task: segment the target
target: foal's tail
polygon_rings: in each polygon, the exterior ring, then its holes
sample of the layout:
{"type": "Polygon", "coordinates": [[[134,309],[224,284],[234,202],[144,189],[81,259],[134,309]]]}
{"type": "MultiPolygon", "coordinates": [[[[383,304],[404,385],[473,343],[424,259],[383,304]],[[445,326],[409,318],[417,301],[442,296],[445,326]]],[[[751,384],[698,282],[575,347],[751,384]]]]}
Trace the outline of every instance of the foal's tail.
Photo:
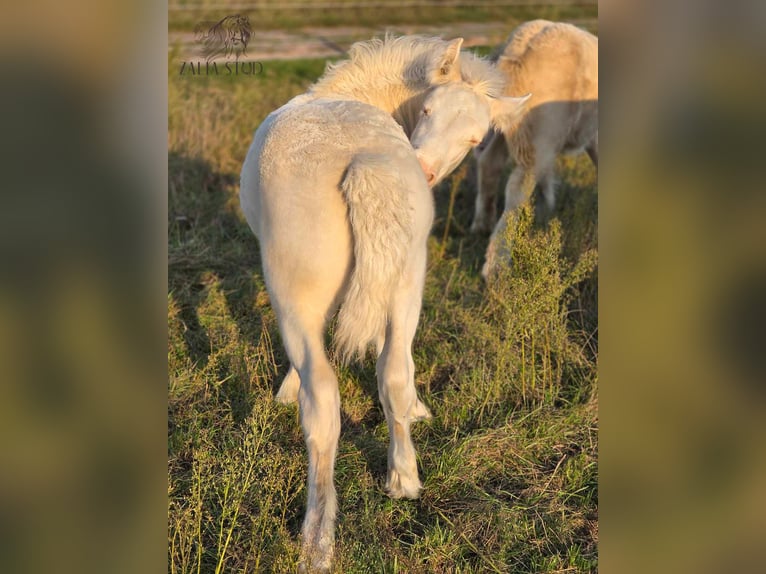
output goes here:
{"type": "Polygon", "coordinates": [[[406,188],[390,158],[381,154],[366,153],[355,156],[340,186],[347,204],[353,237],[355,263],[339,314],[335,338],[336,347],[343,360],[347,361],[357,355],[363,355],[368,345],[384,335],[392,295],[400,279],[406,264],[413,231],[412,209],[406,195],[406,188]]]}

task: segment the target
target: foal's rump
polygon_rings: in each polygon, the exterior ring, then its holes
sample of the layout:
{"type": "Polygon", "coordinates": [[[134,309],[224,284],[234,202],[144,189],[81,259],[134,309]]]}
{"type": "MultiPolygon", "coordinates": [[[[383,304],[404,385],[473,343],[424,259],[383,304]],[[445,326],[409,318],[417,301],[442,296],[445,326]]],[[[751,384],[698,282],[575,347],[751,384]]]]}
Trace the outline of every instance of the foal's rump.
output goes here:
{"type": "Polygon", "coordinates": [[[425,180],[410,144],[401,127],[385,112],[361,102],[323,98],[286,106],[273,113],[259,128],[244,166],[240,192],[244,213],[259,239],[267,284],[276,307],[285,313],[302,312],[285,306],[304,300],[323,322],[339,303],[341,307],[336,341],[342,354],[349,357],[379,337],[386,324],[388,302],[405,266],[411,245],[417,203],[412,200],[415,195],[430,197],[425,180]]]}

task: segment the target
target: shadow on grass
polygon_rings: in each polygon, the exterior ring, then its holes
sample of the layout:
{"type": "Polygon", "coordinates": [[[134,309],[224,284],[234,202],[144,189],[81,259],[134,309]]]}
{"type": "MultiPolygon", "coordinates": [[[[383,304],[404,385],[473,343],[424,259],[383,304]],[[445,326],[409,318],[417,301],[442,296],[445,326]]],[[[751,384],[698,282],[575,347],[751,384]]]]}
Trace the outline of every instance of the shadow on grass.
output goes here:
{"type": "MultiPolygon", "coordinates": [[[[168,220],[168,287],[178,306],[188,354],[197,370],[205,369],[215,348],[198,310],[205,302],[210,284],[217,282],[225,298],[228,311],[243,340],[257,342],[262,335],[264,327],[264,316],[253,312],[255,299],[263,285],[257,240],[247,225],[230,206],[239,178],[238,174],[216,172],[206,160],[186,156],[176,152],[170,152],[168,158],[169,183],[168,220]]],[[[229,381],[219,386],[225,398],[231,405],[233,418],[241,424],[252,411],[252,399],[247,391],[249,381],[229,381]]],[[[222,380],[230,376],[223,364],[219,375],[222,380]]],[[[274,332],[269,334],[274,337],[279,336],[274,332]]]]}

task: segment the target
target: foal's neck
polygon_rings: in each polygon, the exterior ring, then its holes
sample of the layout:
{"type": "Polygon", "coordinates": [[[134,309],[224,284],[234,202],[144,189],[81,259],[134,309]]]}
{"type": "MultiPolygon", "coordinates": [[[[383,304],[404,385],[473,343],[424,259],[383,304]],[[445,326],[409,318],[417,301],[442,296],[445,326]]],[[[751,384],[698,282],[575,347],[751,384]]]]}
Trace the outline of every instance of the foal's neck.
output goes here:
{"type": "Polygon", "coordinates": [[[372,85],[359,86],[354,84],[348,85],[339,84],[326,86],[317,85],[310,91],[316,96],[355,100],[371,105],[382,110],[391,115],[396,122],[400,124],[409,138],[416,127],[422,103],[427,93],[422,87],[414,88],[405,85],[399,80],[386,81],[381,78],[372,85]]]}
{"type": "MultiPolygon", "coordinates": [[[[432,77],[440,71],[445,74],[442,61],[445,54],[445,43],[442,39],[403,36],[398,38],[387,37],[383,40],[373,40],[356,44],[349,49],[349,59],[329,66],[321,78],[309,90],[310,96],[354,100],[366,103],[382,110],[391,115],[404,129],[409,137],[416,126],[425,93],[433,85],[432,77]]],[[[456,67],[450,67],[451,72],[458,74],[454,79],[460,79],[456,67]]]]}
{"type": "Polygon", "coordinates": [[[387,85],[381,85],[375,90],[366,91],[358,100],[383,110],[392,116],[395,121],[402,127],[409,139],[417,124],[420,110],[426,95],[427,91],[421,88],[415,89],[399,84],[392,83],[387,85]]]}

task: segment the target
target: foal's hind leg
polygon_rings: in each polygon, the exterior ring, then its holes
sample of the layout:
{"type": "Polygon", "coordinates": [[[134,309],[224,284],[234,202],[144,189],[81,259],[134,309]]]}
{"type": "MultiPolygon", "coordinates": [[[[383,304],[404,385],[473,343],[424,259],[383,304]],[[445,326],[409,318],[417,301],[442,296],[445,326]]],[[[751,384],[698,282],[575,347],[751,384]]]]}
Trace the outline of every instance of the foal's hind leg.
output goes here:
{"type": "Polygon", "coordinates": [[[337,500],[333,480],[335,459],[340,431],[340,400],[337,380],[323,347],[324,315],[292,309],[280,318],[280,329],[291,363],[291,371],[295,370],[294,380],[299,380],[298,399],[301,423],[308,453],[309,464],[308,475],[308,501],[302,531],[303,540],[301,556],[301,570],[311,572],[326,572],[331,568],[334,548],[334,525],[337,508],[337,500]]]}
{"type": "Polygon", "coordinates": [[[382,352],[379,357],[376,367],[380,400],[384,410],[389,428],[390,439],[386,488],[392,498],[417,498],[422,487],[418,476],[416,455],[410,432],[410,422],[432,417],[423,403],[418,399],[414,383],[414,364],[411,347],[417,326],[420,312],[425,264],[425,251],[418,257],[413,269],[393,298],[392,311],[382,352]]]}
{"type": "Polygon", "coordinates": [[[291,366],[290,371],[281,391],[286,389],[286,384],[293,385],[298,384],[297,395],[301,424],[308,454],[308,499],[302,533],[301,568],[310,572],[325,572],[331,569],[334,543],[334,526],[337,507],[337,500],[333,480],[334,466],[341,424],[338,382],[324,349],[325,318],[332,313],[335,298],[343,280],[342,265],[324,271],[312,269],[312,283],[305,281],[299,272],[309,267],[305,262],[297,261],[286,274],[281,268],[273,269],[271,275],[270,294],[277,316],[281,335],[291,366]]]}
{"type": "Polygon", "coordinates": [[[319,348],[300,369],[302,382],[298,397],[301,421],[307,448],[309,461],[307,510],[302,529],[303,541],[302,554],[303,562],[309,571],[329,571],[333,559],[335,518],[337,510],[337,499],[334,484],[334,466],[340,431],[340,402],[337,379],[323,351],[319,348]]]}

